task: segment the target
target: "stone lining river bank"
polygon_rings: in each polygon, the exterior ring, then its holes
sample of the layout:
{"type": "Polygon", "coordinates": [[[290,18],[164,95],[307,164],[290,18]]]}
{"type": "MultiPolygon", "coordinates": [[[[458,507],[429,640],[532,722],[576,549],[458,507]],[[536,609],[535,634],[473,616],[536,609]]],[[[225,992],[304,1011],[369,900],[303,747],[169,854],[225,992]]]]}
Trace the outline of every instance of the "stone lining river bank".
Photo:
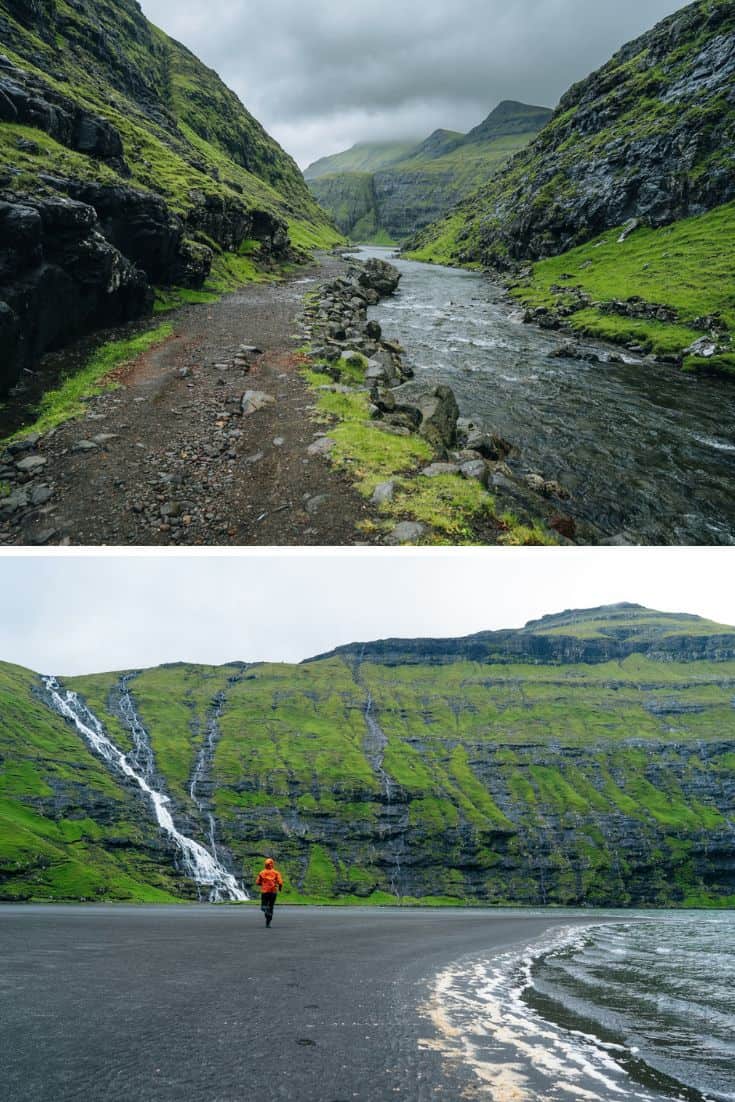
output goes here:
{"type": "MultiPolygon", "coordinates": [[[[418,436],[429,444],[434,454],[431,462],[401,473],[401,478],[454,478],[476,482],[487,492],[496,516],[504,509],[512,509],[525,524],[533,526],[541,521],[558,542],[572,542],[577,534],[577,524],[563,509],[569,495],[560,483],[537,472],[518,475],[506,461],[517,448],[474,415],[462,417],[452,387],[429,382],[412,384],[415,374],[399,342],[384,336],[380,323],[368,317],[369,308],[396,294],[402,274],[387,261],[374,257],[363,262],[354,260],[345,274],[319,288],[304,311],[304,333],[310,344],[306,356],[333,381],[320,388],[335,394],[368,393],[370,425],[376,432],[398,437],[418,436]]],[[[387,534],[389,543],[409,543],[433,539],[430,525],[405,519],[387,534]]],[[[379,508],[394,501],[398,480],[390,479],[376,485],[371,502],[379,508]]],[[[321,450],[328,455],[334,442],[327,433],[321,450]]],[[[502,540],[502,523],[495,534],[502,540]]]]}

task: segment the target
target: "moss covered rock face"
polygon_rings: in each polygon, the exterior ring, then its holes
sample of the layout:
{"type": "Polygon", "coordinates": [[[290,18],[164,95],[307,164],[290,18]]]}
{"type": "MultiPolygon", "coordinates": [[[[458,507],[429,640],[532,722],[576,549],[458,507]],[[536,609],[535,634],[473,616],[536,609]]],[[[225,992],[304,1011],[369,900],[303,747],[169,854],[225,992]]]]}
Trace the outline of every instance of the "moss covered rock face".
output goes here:
{"type": "MultiPolygon", "coordinates": [[[[735,813],[735,628],[624,605],[547,617],[519,631],[491,632],[456,640],[393,640],[348,646],[299,665],[168,666],[125,677],[138,716],[148,732],[155,775],[169,796],[176,826],[206,846],[216,843],[219,858],[251,885],[263,854],[275,853],[286,880],[285,900],[633,905],[732,905],[735,900],[735,848],[730,824],[735,813]]],[[[43,703],[39,679],[28,671],[0,665],[0,898],[191,898],[194,887],[175,872],[173,851],[155,828],[146,802],[91,752],[84,741],[43,703]]],[[[135,750],[131,730],[119,706],[121,673],[69,680],[123,751],[135,750]]]]}
{"type": "Polygon", "coordinates": [[[215,75],[182,46],[151,25],[133,0],[0,0],[0,251],[0,392],[43,352],[93,328],[138,316],[151,308],[150,284],[200,287],[220,253],[237,252],[245,242],[257,246],[260,260],[285,259],[291,255],[290,228],[297,242],[333,244],[338,238],[308,192],[297,166],[215,75]],[[62,200],[67,205],[62,249],[51,230],[62,200]]]}
{"type": "Polygon", "coordinates": [[[410,246],[430,256],[434,243],[454,260],[503,266],[514,260],[555,255],[587,241],[603,231],[637,217],[655,226],[704,212],[735,198],[734,144],[735,14],[731,0],[699,0],[664,20],[651,31],[623,48],[605,67],[571,88],[540,135],[464,205],[450,226],[440,223],[428,229],[410,246]]]}

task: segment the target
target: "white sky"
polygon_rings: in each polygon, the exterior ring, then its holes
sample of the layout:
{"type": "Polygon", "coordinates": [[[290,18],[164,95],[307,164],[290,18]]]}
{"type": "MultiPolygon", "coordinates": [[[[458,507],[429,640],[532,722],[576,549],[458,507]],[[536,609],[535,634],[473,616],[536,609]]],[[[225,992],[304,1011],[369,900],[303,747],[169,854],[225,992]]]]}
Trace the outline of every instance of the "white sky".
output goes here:
{"type": "Polygon", "coordinates": [[[458,636],[482,630],[515,627],[548,613],[628,600],[664,611],[690,612],[735,625],[735,550],[726,548],[512,549],[435,551],[352,550],[177,554],[141,552],[0,553],[0,658],[44,673],[75,674],[143,667],[180,660],[217,664],[235,660],[298,661],[344,643],[389,637],[458,636]]]}

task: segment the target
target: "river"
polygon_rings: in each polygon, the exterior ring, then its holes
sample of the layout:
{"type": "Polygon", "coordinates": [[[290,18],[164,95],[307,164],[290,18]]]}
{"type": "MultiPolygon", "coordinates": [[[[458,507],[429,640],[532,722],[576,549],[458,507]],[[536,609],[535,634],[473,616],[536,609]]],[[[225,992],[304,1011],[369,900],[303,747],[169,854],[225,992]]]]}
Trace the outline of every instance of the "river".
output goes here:
{"type": "MultiPolygon", "coordinates": [[[[676,368],[628,357],[633,363],[594,363],[551,356],[565,336],[522,324],[500,285],[480,274],[403,260],[388,249],[360,248],[359,257],[379,256],[394,263],[404,274],[399,292],[370,311],[388,335],[400,340],[420,382],[430,379],[452,386],[463,416],[472,416],[513,443],[518,450],[510,465],[560,482],[573,495],[565,509],[591,531],[593,541],[615,540],[643,545],[730,545],[735,543],[735,387],[729,381],[689,377],[676,368]]],[[[613,349],[589,340],[582,345],[605,359],[613,349]]]]}

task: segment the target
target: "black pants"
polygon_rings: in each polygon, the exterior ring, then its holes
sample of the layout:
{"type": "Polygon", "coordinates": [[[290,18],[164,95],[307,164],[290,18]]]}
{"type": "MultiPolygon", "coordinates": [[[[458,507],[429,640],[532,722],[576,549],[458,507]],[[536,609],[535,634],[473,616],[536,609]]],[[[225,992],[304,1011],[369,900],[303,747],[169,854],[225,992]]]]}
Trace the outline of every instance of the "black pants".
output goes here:
{"type": "Polygon", "coordinates": [[[277,896],[277,892],[267,892],[265,893],[261,893],[261,909],[264,913],[268,922],[272,920],[274,908],[277,896]]]}

